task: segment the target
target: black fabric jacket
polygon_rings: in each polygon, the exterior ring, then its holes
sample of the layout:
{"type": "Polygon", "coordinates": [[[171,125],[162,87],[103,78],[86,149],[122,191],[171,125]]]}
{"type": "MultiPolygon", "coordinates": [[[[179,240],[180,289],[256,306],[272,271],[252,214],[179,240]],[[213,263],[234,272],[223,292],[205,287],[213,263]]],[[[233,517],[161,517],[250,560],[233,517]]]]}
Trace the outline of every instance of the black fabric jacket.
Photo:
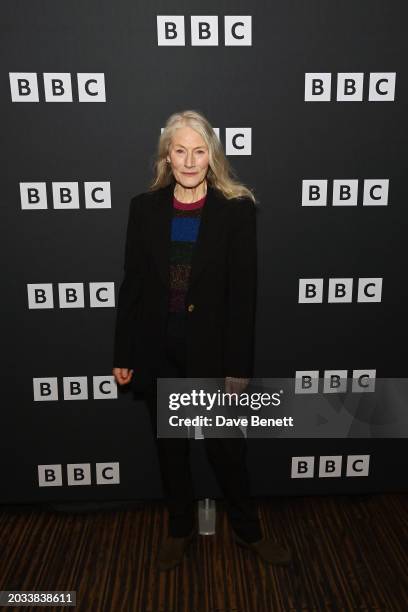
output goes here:
{"type": "MultiPolygon", "coordinates": [[[[218,190],[208,184],[206,200],[202,211],[198,237],[194,246],[191,272],[185,304],[186,312],[188,364],[187,377],[222,377],[229,376],[249,378],[253,376],[254,337],[257,276],[256,205],[247,197],[228,199],[218,190]]],[[[125,249],[124,276],[119,289],[114,344],[113,367],[133,368],[133,388],[142,390],[155,375],[155,369],[164,349],[168,304],[169,268],[174,182],[156,191],[142,193],[132,198],[130,204],[125,249]]]]}

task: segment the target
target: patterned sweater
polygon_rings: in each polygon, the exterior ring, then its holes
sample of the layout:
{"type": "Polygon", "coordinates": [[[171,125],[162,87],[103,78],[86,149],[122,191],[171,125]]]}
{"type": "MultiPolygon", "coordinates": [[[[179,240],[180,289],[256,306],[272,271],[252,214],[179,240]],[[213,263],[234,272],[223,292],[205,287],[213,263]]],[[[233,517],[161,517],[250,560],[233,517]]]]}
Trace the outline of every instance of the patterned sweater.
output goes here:
{"type": "Polygon", "coordinates": [[[207,196],[205,196],[193,203],[182,203],[173,196],[173,215],[171,229],[170,271],[169,302],[168,309],[170,313],[176,317],[184,318],[186,305],[185,300],[188,288],[191,268],[193,250],[198,235],[202,210],[207,196]]]}

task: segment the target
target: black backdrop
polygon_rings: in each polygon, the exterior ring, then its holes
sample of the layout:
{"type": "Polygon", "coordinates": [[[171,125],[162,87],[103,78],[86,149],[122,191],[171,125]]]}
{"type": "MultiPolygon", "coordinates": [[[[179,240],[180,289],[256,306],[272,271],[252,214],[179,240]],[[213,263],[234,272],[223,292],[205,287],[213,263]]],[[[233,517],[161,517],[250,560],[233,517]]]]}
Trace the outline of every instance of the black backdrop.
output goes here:
{"type": "MultiPolygon", "coordinates": [[[[1,8],[2,202],[3,291],[2,502],[140,499],[161,496],[157,462],[144,405],[113,384],[111,374],[115,297],[122,275],[125,230],[130,197],[148,188],[157,139],[167,117],[176,110],[195,109],[205,114],[226,144],[227,128],[251,136],[251,150],[228,156],[240,179],[254,189],[260,203],[258,218],[259,272],[256,361],[257,377],[296,376],[296,372],[338,370],[374,370],[377,377],[406,377],[406,195],[405,191],[407,73],[406,10],[403,1],[330,1],[218,2],[98,1],[84,3],[4,1],[1,8]],[[185,16],[185,45],[158,45],[157,16],[185,16]],[[219,39],[217,46],[191,44],[191,15],[218,17],[219,39]],[[250,17],[252,44],[225,45],[224,16],[250,17]],[[44,86],[45,73],[67,73],[72,83],[72,101],[47,101],[44,86]],[[331,73],[331,100],[305,101],[305,74],[331,73]],[[363,100],[336,100],[337,74],[363,73],[363,100]],[[333,206],[331,197],[334,180],[359,180],[356,206],[333,206]],[[369,83],[372,73],[395,74],[395,95],[386,100],[369,100],[369,83]],[[302,180],[327,181],[328,197],[326,206],[302,206],[302,180]],[[54,208],[52,187],[57,183],[77,183],[79,196],[77,209],[54,208]],[[327,289],[330,278],[353,278],[354,285],[351,303],[328,303],[327,289]],[[389,181],[387,205],[363,206],[364,180],[389,181]],[[298,303],[299,279],[323,278],[323,303],[298,303]],[[373,303],[357,301],[358,278],[382,278],[381,300],[373,303]],[[85,292],[82,307],[60,307],[59,283],[79,283],[85,292]],[[103,79],[106,101],[91,95],[79,102],[78,74],[103,79]],[[24,204],[29,183],[41,184],[47,196],[44,208],[24,204]],[[103,207],[88,207],[85,196],[88,182],[105,186],[103,207]],[[89,465],[90,479],[68,485],[67,465],[89,465]],[[73,400],[64,399],[64,378],[76,379],[85,395],[73,400]],[[28,72],[30,84],[38,80],[38,101],[25,101],[23,84],[28,72]],[[40,482],[44,466],[58,466],[62,481],[40,482]],[[52,292],[54,303],[38,301],[33,301],[32,284],[52,292]],[[91,301],[92,282],[107,289],[98,294],[108,301],[91,301]],[[98,472],[108,477],[119,474],[111,486],[96,485],[98,472]],[[54,395],[38,396],[38,379],[45,379],[42,390],[54,389],[54,395]],[[115,467],[103,472],[105,463],[115,467]]],[[[251,441],[249,458],[254,494],[350,493],[402,489],[406,483],[405,440],[341,439],[284,439],[251,441]],[[316,466],[313,478],[291,478],[292,457],[334,456],[344,458],[341,477],[319,478],[316,466]],[[369,472],[362,478],[346,476],[345,464],[349,455],[369,457],[369,472]]],[[[218,496],[218,490],[199,441],[192,448],[198,496],[218,496]]],[[[239,24],[234,31],[238,36],[245,28],[239,24]]],[[[91,82],[90,93],[100,86],[91,82]]]]}

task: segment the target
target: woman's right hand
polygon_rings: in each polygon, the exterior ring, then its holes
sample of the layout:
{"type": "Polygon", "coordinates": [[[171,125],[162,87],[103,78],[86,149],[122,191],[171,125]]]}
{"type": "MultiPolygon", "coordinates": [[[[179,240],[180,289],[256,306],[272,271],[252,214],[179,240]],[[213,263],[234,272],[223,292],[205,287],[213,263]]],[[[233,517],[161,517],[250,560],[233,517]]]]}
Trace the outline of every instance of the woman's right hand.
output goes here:
{"type": "Polygon", "coordinates": [[[112,373],[117,383],[118,384],[122,386],[123,385],[127,384],[131,381],[133,374],[133,369],[123,368],[113,368],[112,373]]]}

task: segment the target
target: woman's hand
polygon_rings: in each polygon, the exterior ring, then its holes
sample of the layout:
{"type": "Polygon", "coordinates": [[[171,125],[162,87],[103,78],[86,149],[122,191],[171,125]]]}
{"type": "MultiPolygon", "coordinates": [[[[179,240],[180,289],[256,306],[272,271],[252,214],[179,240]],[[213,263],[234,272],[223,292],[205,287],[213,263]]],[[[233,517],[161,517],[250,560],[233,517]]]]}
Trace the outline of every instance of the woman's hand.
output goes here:
{"type": "Polygon", "coordinates": [[[118,384],[122,386],[123,385],[127,384],[131,381],[133,374],[133,369],[123,368],[113,368],[112,373],[117,383],[118,384]]]}
{"type": "Polygon", "coordinates": [[[249,383],[250,379],[246,378],[226,377],[225,380],[225,391],[228,393],[237,393],[238,397],[242,393],[249,383]]]}

